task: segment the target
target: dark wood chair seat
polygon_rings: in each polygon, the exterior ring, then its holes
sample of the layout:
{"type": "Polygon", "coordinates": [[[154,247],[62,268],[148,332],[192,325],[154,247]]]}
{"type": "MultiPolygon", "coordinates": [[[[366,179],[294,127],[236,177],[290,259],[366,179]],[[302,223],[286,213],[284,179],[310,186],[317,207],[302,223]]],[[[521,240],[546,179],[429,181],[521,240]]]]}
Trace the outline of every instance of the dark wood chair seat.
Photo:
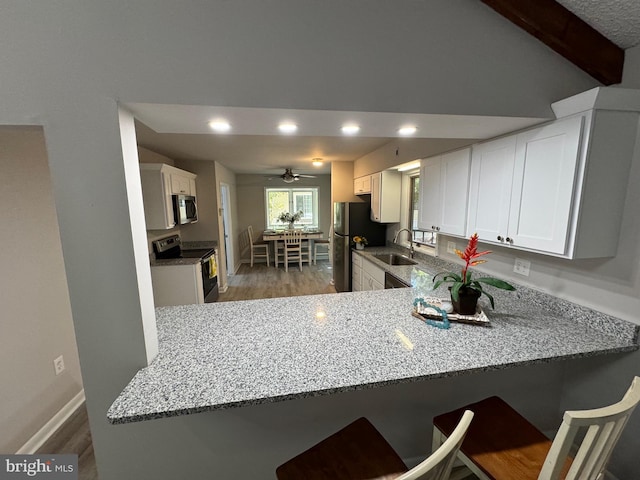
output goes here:
{"type": "MultiPolygon", "coordinates": [[[[448,437],[455,428],[465,410],[471,410],[475,413],[474,420],[459,451],[467,457],[490,479],[537,480],[552,443],[547,437],[503,400],[494,396],[438,416],[433,419],[434,427],[448,437]]],[[[561,478],[565,477],[571,463],[569,459],[565,464],[561,478]]]]}
{"type": "Polygon", "coordinates": [[[344,428],[278,467],[275,474],[279,480],[386,480],[395,478],[408,470],[405,464],[376,428],[365,418],[360,418],[344,428]]]}

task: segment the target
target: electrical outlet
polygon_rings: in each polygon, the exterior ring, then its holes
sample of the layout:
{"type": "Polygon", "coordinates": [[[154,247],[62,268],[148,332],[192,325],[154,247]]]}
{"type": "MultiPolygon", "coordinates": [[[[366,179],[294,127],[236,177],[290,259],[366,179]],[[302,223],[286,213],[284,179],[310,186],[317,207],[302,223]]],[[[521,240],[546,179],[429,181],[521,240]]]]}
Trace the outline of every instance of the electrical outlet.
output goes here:
{"type": "Polygon", "coordinates": [[[60,356],[54,359],[53,361],[55,372],[56,375],[60,375],[65,369],[65,367],[64,360],[62,355],[60,355],[60,356]]]}
{"type": "Polygon", "coordinates": [[[449,241],[447,244],[447,253],[450,253],[455,254],[455,250],[457,249],[456,243],[454,242],[449,241]]]}
{"type": "Polygon", "coordinates": [[[515,261],[513,271],[518,274],[525,276],[529,276],[531,262],[527,260],[516,258],[515,261]]]}

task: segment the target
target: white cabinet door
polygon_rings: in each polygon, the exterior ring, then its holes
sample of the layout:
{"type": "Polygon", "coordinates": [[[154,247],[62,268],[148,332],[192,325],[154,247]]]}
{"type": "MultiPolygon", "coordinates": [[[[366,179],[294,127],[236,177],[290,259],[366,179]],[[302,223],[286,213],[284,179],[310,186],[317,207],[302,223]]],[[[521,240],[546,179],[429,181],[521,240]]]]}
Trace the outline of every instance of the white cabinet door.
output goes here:
{"type": "Polygon", "coordinates": [[[354,179],[354,194],[356,195],[371,194],[371,175],[360,177],[354,179]]]}
{"type": "Polygon", "coordinates": [[[469,188],[470,154],[470,149],[463,149],[432,158],[425,159],[421,162],[420,181],[420,204],[418,225],[422,229],[457,235],[464,236],[466,231],[469,188]]]}
{"type": "Polygon", "coordinates": [[[516,145],[516,136],[509,136],[477,145],[473,147],[471,171],[469,212],[467,226],[467,232],[469,236],[476,232],[481,240],[501,243],[505,242],[508,227],[512,184],[516,145]]]}
{"type": "Polygon", "coordinates": [[[362,259],[362,290],[380,290],[384,289],[385,271],[368,260],[362,259]]]}
{"type": "Polygon", "coordinates": [[[420,203],[418,225],[420,229],[436,231],[440,223],[441,217],[441,195],[440,191],[441,183],[441,156],[430,158],[421,160],[419,201],[420,203]]]}
{"type": "MultiPolygon", "coordinates": [[[[195,195],[191,191],[191,180],[189,177],[183,176],[179,174],[171,173],[171,190],[172,194],[195,195]]],[[[195,180],[194,185],[195,187],[195,180]]]]}
{"type": "Polygon", "coordinates": [[[583,118],[575,117],[540,127],[517,135],[517,141],[508,232],[509,243],[521,247],[561,254],[566,251],[574,193],[583,118]]]}
{"type": "Polygon", "coordinates": [[[396,171],[383,171],[371,175],[371,220],[382,223],[395,223],[400,221],[400,207],[401,177],[400,173],[396,171]]]}
{"type": "Polygon", "coordinates": [[[163,306],[171,306],[193,304],[200,304],[204,303],[204,290],[202,280],[202,268],[200,263],[193,265],[159,265],[151,267],[154,301],[156,307],[163,306]]]}
{"type": "Polygon", "coordinates": [[[482,241],[510,245],[515,247],[562,255],[566,253],[570,230],[583,118],[574,117],[475,146],[473,152],[469,209],[468,234],[477,233],[482,241]]]}
{"type": "Polygon", "coordinates": [[[362,257],[357,254],[352,252],[352,291],[359,291],[363,290],[362,285],[362,257]]]}
{"type": "Polygon", "coordinates": [[[441,175],[440,190],[441,218],[438,230],[442,233],[464,236],[466,231],[469,188],[470,155],[470,149],[465,149],[441,155],[441,175]]]}

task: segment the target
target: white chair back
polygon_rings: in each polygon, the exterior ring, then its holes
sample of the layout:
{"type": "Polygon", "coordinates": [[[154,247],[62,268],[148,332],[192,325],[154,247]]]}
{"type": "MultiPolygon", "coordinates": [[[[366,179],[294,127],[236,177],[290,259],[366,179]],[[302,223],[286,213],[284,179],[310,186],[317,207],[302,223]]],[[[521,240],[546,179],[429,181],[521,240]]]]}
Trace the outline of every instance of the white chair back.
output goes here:
{"type": "Polygon", "coordinates": [[[586,433],[574,458],[570,469],[564,480],[599,480],[604,478],[604,472],[614,448],[630,416],[640,401],[640,377],[636,376],[627,392],[621,401],[613,405],[597,409],[578,411],[566,411],[561,425],[555,437],[539,476],[538,480],[555,480],[560,478],[561,470],[569,454],[577,433],[581,430],[586,429],[586,433]]]}
{"type": "Polygon", "coordinates": [[[461,445],[465,437],[470,424],[474,416],[473,412],[466,410],[458,424],[452,433],[444,443],[434,452],[422,462],[404,474],[396,478],[396,480],[448,480],[454,463],[461,445]]]}
{"type": "Polygon", "coordinates": [[[254,236],[253,229],[251,225],[250,224],[247,228],[247,229],[249,240],[250,245],[253,246],[254,244],[254,236]]]}
{"type": "Polygon", "coordinates": [[[284,238],[285,244],[288,248],[292,245],[299,244],[301,243],[301,231],[299,230],[289,230],[284,232],[284,238]]]}

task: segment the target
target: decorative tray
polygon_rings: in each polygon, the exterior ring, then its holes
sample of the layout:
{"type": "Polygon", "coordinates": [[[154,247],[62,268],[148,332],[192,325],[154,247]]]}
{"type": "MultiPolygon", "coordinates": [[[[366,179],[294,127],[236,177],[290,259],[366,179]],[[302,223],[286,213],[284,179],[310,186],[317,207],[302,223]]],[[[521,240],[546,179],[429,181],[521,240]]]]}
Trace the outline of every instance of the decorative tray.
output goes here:
{"type": "Polygon", "coordinates": [[[477,312],[473,315],[464,315],[452,312],[451,301],[441,299],[434,297],[428,297],[424,298],[419,298],[414,301],[414,307],[412,311],[412,315],[430,324],[435,326],[433,320],[439,321],[448,325],[448,322],[464,323],[477,325],[490,326],[490,322],[486,314],[480,306],[477,307],[477,312]]]}

